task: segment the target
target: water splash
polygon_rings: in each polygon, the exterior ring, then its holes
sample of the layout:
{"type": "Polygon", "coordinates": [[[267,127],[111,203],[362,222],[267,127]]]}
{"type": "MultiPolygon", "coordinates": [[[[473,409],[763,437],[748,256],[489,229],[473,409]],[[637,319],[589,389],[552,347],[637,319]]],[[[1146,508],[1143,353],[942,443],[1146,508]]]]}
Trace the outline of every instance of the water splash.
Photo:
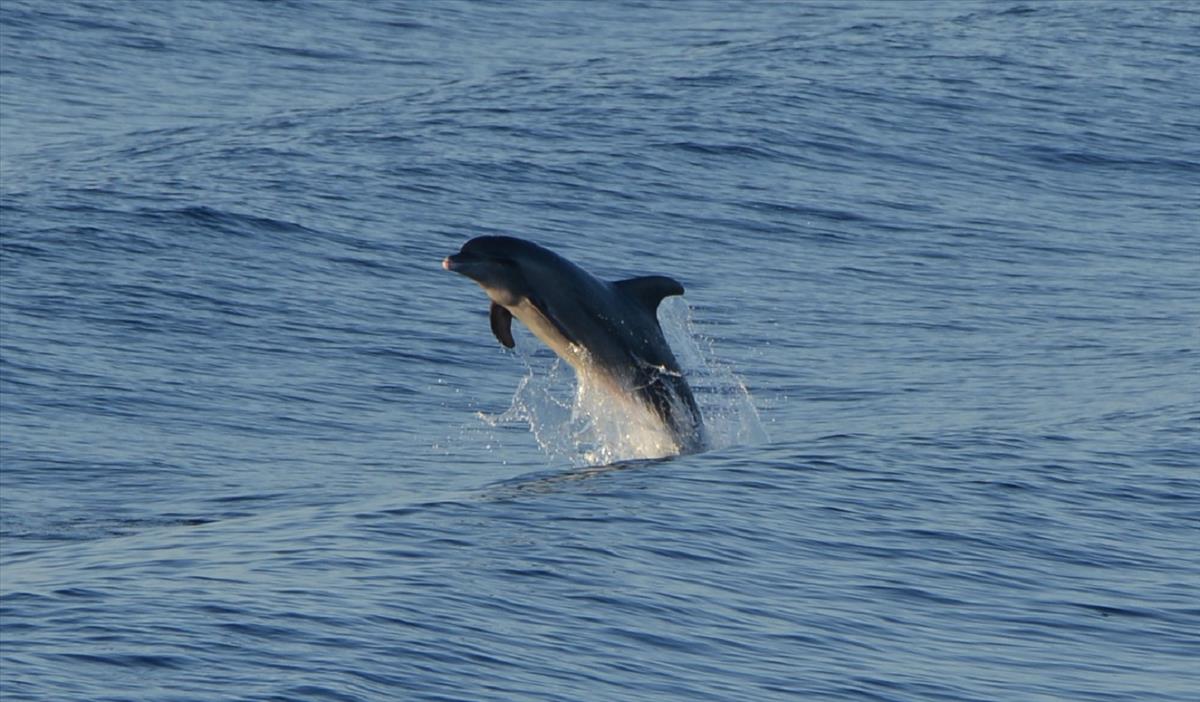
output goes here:
{"type": "Polygon", "coordinates": [[[718,449],[736,445],[766,443],[768,436],[753,399],[744,381],[729,363],[721,360],[716,353],[713,339],[699,333],[693,322],[691,309],[682,298],[670,298],[663,301],[658,310],[660,323],[669,344],[683,369],[703,414],[710,449],[718,449]]]}
{"type": "MultiPolygon", "coordinates": [[[[565,362],[526,351],[532,344],[518,344],[516,354],[527,370],[514,394],[509,408],[500,414],[479,414],[489,426],[513,422],[527,423],[541,450],[555,460],[582,466],[608,465],[619,461],[660,458],[678,453],[675,442],[654,413],[637,402],[614,395],[585,375],[577,376],[565,362]]],[[[682,299],[665,300],[659,309],[659,320],[668,341],[682,367],[704,416],[709,448],[716,449],[738,444],[766,442],[766,433],[746,385],[730,366],[716,358],[712,340],[698,334],[692,323],[690,309],[682,299]]]]}

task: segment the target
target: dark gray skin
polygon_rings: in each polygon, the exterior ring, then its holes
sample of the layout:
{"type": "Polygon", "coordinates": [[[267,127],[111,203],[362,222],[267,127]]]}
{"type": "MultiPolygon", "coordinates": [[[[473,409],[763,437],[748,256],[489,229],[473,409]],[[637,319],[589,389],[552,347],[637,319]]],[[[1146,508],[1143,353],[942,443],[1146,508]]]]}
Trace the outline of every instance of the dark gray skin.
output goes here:
{"type": "Polygon", "coordinates": [[[477,281],[491,299],[491,327],[498,340],[507,347],[514,347],[510,322],[515,316],[581,375],[599,380],[611,393],[643,403],[661,419],[682,453],[697,452],[705,447],[701,412],[657,321],[656,308],[664,296],[684,294],[683,285],[668,277],[652,276],[612,282],[600,280],[564,258],[532,242],[512,237],[484,236],[469,240],[458,253],[445,258],[442,267],[477,281]]]}

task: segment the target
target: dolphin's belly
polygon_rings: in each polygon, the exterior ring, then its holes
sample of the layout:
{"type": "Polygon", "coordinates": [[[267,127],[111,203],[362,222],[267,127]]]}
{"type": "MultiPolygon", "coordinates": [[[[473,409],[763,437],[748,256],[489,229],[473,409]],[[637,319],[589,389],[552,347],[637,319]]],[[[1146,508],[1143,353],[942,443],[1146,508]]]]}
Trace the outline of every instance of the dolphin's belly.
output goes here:
{"type": "MultiPolygon", "coordinates": [[[[536,306],[524,299],[520,304],[510,309],[514,315],[540,340],[575,369],[577,373],[606,386],[611,392],[621,395],[629,394],[636,382],[636,368],[630,364],[630,355],[608,338],[593,338],[594,334],[585,338],[570,339],[536,306]]],[[[579,332],[585,334],[586,330],[568,330],[568,333],[579,332]]]]}
{"type": "Polygon", "coordinates": [[[523,300],[510,310],[533,334],[559,356],[577,369],[587,363],[587,353],[585,349],[564,336],[557,326],[546,317],[541,310],[527,300],[523,300]]]}

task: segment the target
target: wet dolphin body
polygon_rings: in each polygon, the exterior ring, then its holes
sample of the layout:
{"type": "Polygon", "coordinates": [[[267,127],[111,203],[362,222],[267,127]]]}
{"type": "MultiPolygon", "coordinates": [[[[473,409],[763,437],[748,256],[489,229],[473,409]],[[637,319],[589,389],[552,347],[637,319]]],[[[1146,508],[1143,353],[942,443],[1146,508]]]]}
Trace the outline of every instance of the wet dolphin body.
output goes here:
{"type": "Polygon", "coordinates": [[[684,287],[669,276],[647,276],[612,282],[602,281],[566,259],[532,242],[512,237],[484,236],[469,240],[458,253],[445,258],[443,267],[477,281],[491,299],[490,321],[493,333],[505,347],[514,347],[510,321],[515,316],[550,348],[574,367],[579,376],[597,379],[612,393],[640,401],[662,420],[681,452],[693,452],[703,449],[704,433],[701,412],[657,321],[656,309],[664,296],[684,294],[684,287]]]}

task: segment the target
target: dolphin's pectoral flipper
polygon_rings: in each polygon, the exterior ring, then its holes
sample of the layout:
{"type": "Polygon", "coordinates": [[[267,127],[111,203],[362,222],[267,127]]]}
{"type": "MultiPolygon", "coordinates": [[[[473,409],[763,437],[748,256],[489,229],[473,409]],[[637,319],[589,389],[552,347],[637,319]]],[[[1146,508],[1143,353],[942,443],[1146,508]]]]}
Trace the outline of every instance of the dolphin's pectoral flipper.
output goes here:
{"type": "Polygon", "coordinates": [[[645,276],[613,282],[613,286],[626,295],[636,300],[654,314],[663,297],[684,294],[684,287],[678,281],[666,276],[645,276]]]}
{"type": "Polygon", "coordinates": [[[513,317],[512,313],[506,308],[494,302],[492,302],[490,310],[490,323],[492,331],[498,340],[507,348],[513,348],[515,345],[511,330],[511,324],[513,317]]]}

